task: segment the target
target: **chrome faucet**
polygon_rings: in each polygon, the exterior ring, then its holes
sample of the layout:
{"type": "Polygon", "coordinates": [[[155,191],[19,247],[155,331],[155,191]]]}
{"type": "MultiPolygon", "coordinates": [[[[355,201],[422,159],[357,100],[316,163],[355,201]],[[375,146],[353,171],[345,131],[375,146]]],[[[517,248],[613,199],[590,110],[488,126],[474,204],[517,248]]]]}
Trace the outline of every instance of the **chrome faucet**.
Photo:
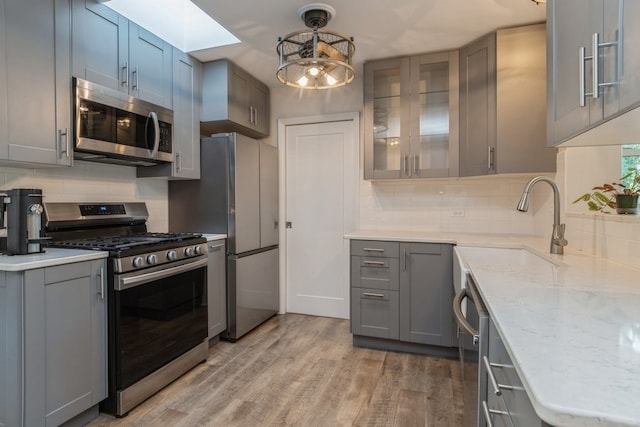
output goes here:
{"type": "Polygon", "coordinates": [[[559,189],[556,183],[551,178],[544,176],[539,176],[530,180],[526,185],[521,198],[517,206],[517,211],[525,212],[528,210],[529,200],[529,194],[534,184],[541,181],[547,182],[552,187],[554,195],[554,220],[550,246],[550,253],[555,254],[563,254],[563,249],[568,243],[564,237],[565,229],[565,224],[560,224],[560,200],[559,189]]]}

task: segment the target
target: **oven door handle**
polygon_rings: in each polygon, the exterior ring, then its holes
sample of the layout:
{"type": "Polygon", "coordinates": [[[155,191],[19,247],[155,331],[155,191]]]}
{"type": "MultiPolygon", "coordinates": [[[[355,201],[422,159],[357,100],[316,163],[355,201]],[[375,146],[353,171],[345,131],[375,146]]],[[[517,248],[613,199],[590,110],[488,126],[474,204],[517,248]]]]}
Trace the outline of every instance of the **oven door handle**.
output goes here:
{"type": "Polygon", "coordinates": [[[114,289],[117,291],[121,291],[147,283],[199,268],[207,265],[208,259],[206,258],[193,262],[148,273],[145,273],[129,277],[121,277],[117,279],[116,283],[114,283],[114,289]]]}
{"type": "Polygon", "coordinates": [[[464,287],[461,291],[456,294],[453,300],[453,310],[456,322],[464,331],[472,337],[475,344],[479,338],[479,331],[474,329],[464,316],[461,307],[463,299],[470,296],[469,291],[464,287]]]}

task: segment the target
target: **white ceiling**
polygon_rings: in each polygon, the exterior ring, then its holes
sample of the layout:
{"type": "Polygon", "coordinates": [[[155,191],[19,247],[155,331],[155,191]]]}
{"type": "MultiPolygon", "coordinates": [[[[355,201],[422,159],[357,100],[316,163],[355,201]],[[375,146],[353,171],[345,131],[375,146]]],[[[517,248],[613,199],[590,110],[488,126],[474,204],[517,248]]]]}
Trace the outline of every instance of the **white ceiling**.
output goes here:
{"type": "MultiPolygon", "coordinates": [[[[478,37],[495,29],[522,24],[545,21],[545,4],[537,5],[529,0],[323,0],[335,9],[337,13],[327,26],[327,30],[353,36],[356,48],[354,60],[357,71],[366,60],[457,48],[478,37]]],[[[275,76],[278,61],[276,47],[278,37],[306,28],[298,14],[298,8],[313,2],[305,0],[192,0],[201,8],[241,40],[240,44],[192,52],[193,56],[203,62],[223,58],[229,58],[269,86],[280,85],[275,76]]]]}

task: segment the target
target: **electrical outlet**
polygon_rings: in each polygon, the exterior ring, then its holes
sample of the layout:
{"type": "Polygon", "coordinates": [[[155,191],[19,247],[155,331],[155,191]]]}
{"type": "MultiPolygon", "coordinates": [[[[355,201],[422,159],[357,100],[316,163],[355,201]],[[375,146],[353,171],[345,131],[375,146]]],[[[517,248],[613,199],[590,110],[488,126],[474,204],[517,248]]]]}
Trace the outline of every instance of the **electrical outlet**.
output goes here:
{"type": "Polygon", "coordinates": [[[465,216],[465,210],[461,208],[457,208],[455,209],[451,209],[450,212],[450,216],[453,217],[457,218],[461,218],[465,216]]]}

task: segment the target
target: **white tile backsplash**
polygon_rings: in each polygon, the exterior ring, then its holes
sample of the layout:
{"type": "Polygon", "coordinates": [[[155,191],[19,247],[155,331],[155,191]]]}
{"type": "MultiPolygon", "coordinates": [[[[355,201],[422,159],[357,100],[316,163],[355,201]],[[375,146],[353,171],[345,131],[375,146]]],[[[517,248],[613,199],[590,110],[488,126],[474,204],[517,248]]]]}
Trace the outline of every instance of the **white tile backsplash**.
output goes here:
{"type": "Polygon", "coordinates": [[[0,167],[0,188],[4,189],[21,188],[37,188],[42,189],[45,201],[56,202],[67,202],[71,201],[88,202],[105,202],[142,201],[146,202],[150,217],[147,224],[149,231],[163,232],[168,230],[168,186],[166,180],[158,179],[136,179],[136,168],[130,167],[76,161],[73,167],[40,169],[27,169],[0,167]]]}

